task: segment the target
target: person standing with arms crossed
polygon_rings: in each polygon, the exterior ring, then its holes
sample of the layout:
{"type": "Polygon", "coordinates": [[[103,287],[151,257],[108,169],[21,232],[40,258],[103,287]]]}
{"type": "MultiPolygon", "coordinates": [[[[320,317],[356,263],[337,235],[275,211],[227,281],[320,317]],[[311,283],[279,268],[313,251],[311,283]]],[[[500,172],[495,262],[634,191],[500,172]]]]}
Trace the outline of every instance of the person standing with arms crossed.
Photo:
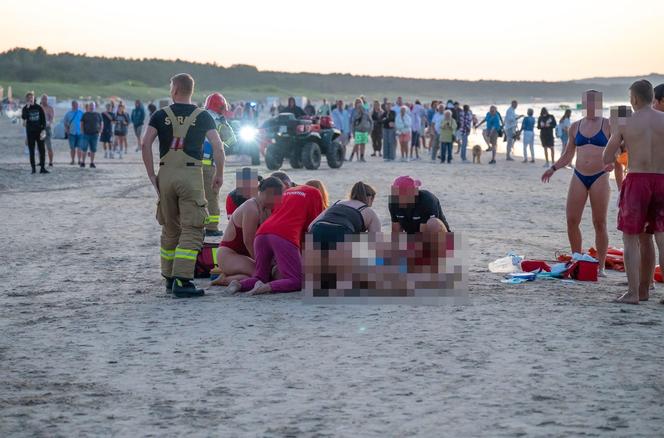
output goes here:
{"type": "Polygon", "coordinates": [[[649,298],[648,293],[651,278],[641,279],[641,235],[645,232],[653,232],[658,249],[660,265],[664,267],[664,114],[652,107],[654,94],[652,85],[646,80],[640,80],[633,83],[630,88],[630,102],[634,111],[632,115],[624,114],[612,114],[611,129],[611,135],[603,154],[603,161],[607,172],[612,171],[620,146],[624,143],[629,156],[629,171],[621,186],[618,217],[618,230],[623,232],[625,266],[628,280],[628,291],[614,301],[619,303],[636,304],[649,298]]]}
{"type": "Polygon", "coordinates": [[[188,74],[181,73],[171,78],[170,92],[173,104],[155,112],[150,121],[142,142],[142,156],[148,176],[159,196],[156,219],[162,227],[161,240],[161,272],[166,281],[166,288],[179,298],[204,296],[204,291],[196,288],[193,282],[195,262],[203,242],[207,212],[202,170],[203,144],[207,137],[213,147],[216,171],[212,181],[213,190],[217,193],[222,185],[225,156],[215,122],[209,113],[191,103],[194,87],[194,79],[188,74]],[[151,144],[159,137],[160,161],[159,175],[155,175],[151,144]]]}

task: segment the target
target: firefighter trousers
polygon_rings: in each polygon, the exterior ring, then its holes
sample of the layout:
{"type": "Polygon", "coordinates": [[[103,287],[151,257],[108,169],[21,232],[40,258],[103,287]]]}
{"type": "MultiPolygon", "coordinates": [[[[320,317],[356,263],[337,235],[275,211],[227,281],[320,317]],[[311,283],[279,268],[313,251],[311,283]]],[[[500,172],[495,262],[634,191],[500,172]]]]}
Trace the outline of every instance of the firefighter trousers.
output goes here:
{"type": "Polygon", "coordinates": [[[158,175],[159,201],[157,208],[157,220],[162,227],[161,240],[161,272],[164,277],[169,278],[193,279],[197,255],[201,248],[204,237],[204,226],[208,215],[206,205],[201,162],[187,155],[181,150],[170,150],[160,161],[160,167],[158,175]]]}
{"type": "Polygon", "coordinates": [[[218,193],[215,193],[212,187],[212,181],[216,170],[216,166],[203,164],[203,174],[205,197],[207,201],[207,205],[209,214],[204,229],[212,231],[218,231],[220,219],[220,214],[219,197],[218,193]]]}

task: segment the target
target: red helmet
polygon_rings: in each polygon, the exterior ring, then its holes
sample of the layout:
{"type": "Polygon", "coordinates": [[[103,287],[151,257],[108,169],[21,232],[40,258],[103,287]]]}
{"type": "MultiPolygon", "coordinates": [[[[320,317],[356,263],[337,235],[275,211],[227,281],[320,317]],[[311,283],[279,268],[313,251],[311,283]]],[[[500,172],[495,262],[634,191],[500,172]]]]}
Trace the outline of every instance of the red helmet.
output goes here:
{"type": "Polygon", "coordinates": [[[210,110],[218,114],[223,115],[225,114],[228,107],[228,104],[224,96],[220,93],[215,92],[207,96],[204,106],[206,110],[210,110]]]}

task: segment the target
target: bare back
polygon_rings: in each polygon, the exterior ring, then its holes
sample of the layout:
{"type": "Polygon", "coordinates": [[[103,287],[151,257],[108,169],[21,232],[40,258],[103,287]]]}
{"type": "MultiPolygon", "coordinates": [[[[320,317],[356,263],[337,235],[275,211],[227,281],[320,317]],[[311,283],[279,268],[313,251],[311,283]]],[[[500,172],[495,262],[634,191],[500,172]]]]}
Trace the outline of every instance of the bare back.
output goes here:
{"type": "Polygon", "coordinates": [[[653,173],[664,174],[664,112],[657,111],[648,106],[641,109],[633,113],[630,117],[626,119],[626,124],[620,131],[625,142],[629,158],[629,171],[639,173],[653,173]]]}

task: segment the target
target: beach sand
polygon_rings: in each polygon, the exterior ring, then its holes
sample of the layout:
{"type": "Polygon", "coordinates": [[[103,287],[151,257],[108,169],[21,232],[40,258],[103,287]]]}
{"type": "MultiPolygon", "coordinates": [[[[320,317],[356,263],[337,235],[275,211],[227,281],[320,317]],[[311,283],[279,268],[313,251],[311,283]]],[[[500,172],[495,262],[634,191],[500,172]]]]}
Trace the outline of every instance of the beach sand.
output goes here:
{"type": "MultiPolygon", "coordinates": [[[[663,289],[659,284],[653,300],[637,307],[610,303],[627,288],[625,274],[613,272],[596,283],[565,284],[559,281],[540,281],[517,286],[500,284],[500,275],[488,273],[487,263],[513,250],[530,258],[553,259],[556,251],[568,251],[564,207],[571,171],[563,168],[548,186],[539,182],[543,164],[505,163],[503,153],[496,166],[420,162],[387,164],[370,156],[367,164],[347,163],[339,170],[329,170],[324,162],[319,171],[284,169],[298,182],[317,177],[326,183],[333,201],[345,195],[354,181],[365,180],[379,190],[375,206],[387,231],[388,184],[398,175],[410,174],[423,180],[423,186],[439,196],[451,227],[467,237],[471,305],[458,307],[370,306],[302,306],[300,293],[246,298],[224,296],[219,288],[209,288],[206,298],[178,301],[165,294],[159,274],[159,228],[154,218],[156,198],[137,153],[131,153],[122,160],[98,160],[98,170],[69,166],[66,142],[55,141],[57,163],[50,176],[30,175],[19,126],[0,121],[0,371],[0,436],[174,436],[448,436],[581,435],[660,436],[664,427],[664,306],[657,304],[663,289]]],[[[611,245],[622,246],[615,224],[617,191],[613,191],[609,219],[611,245]]],[[[582,222],[586,248],[593,240],[589,207],[582,222]]],[[[227,168],[221,198],[234,187],[234,167],[227,168]]]]}

